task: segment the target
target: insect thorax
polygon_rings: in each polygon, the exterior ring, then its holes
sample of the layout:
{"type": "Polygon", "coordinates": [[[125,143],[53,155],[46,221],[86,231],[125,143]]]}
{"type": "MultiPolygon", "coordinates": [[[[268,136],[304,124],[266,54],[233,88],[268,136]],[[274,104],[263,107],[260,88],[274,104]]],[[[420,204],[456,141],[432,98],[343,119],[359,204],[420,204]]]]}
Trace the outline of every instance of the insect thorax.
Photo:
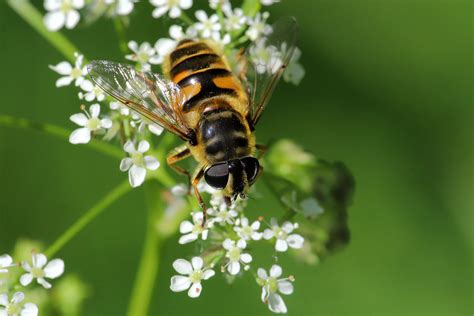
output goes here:
{"type": "Polygon", "coordinates": [[[251,154],[254,143],[253,136],[250,131],[248,125],[239,113],[232,110],[215,110],[204,114],[200,122],[198,136],[200,141],[204,145],[206,157],[209,163],[220,162],[247,156],[251,154]]]}

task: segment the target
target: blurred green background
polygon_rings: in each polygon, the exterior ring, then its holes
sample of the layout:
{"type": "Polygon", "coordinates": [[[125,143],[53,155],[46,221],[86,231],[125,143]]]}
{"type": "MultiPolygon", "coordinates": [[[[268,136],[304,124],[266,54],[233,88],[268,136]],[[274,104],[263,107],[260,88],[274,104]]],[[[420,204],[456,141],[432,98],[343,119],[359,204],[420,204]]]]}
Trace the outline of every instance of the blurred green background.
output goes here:
{"type": "MultiPolygon", "coordinates": [[[[280,85],[258,128],[258,138],[262,141],[284,137],[294,139],[321,158],[343,161],[353,171],[357,183],[354,204],[350,211],[351,242],[347,248],[314,267],[298,263],[287,255],[280,262],[286,272],[296,275],[295,294],[285,298],[291,315],[469,315],[473,313],[473,175],[472,22],[472,2],[457,0],[284,0],[270,9],[274,17],[284,14],[295,14],[300,24],[299,45],[303,51],[302,61],[308,75],[300,86],[280,85]]],[[[0,127],[0,253],[10,252],[17,238],[26,237],[51,242],[98,199],[126,177],[118,168],[118,162],[86,148],[34,132],[0,127]]],[[[122,315],[126,309],[144,237],[145,210],[142,189],[137,189],[120,200],[76,237],[58,256],[66,260],[66,272],[79,274],[92,290],[92,297],[87,300],[83,315],[122,315]]],[[[75,88],[55,88],[54,83],[58,76],[46,67],[65,59],[2,2],[0,6],[1,71],[0,82],[1,99],[0,114],[8,114],[74,129],[68,117],[79,109],[75,88]]],[[[204,283],[203,297],[192,301],[184,293],[174,294],[169,289],[169,277],[174,274],[171,264],[174,259],[187,255],[195,249],[178,245],[176,236],[166,244],[152,306],[152,315],[270,315],[260,300],[260,290],[249,275],[228,287],[220,275],[204,283]]],[[[89,57],[117,60],[121,58],[111,20],[102,19],[91,27],[81,27],[64,33],[89,57]]],[[[131,39],[153,42],[166,32],[165,24],[151,18],[148,3],[137,5],[129,34],[131,39]]],[[[281,214],[281,209],[271,198],[251,202],[249,209],[268,214],[281,214]]]]}

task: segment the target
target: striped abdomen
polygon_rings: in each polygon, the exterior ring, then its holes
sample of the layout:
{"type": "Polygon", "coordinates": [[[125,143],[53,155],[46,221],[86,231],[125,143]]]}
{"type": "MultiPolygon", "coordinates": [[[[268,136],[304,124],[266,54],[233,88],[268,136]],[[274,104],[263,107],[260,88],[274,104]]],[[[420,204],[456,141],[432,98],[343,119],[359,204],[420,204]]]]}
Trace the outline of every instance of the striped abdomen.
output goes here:
{"type": "Polygon", "coordinates": [[[221,56],[205,42],[188,40],[182,40],[170,54],[165,62],[167,71],[170,78],[174,83],[178,84],[187,97],[187,101],[183,106],[183,112],[188,112],[195,109],[204,101],[220,97],[234,98],[241,102],[246,102],[246,97],[240,81],[234,76],[224,58],[221,56]]]}

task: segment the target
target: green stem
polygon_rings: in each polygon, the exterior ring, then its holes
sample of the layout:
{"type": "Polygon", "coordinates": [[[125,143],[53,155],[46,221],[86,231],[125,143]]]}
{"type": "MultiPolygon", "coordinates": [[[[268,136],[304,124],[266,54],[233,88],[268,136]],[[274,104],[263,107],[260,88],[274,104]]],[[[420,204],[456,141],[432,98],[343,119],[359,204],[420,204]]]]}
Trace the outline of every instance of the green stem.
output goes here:
{"type": "Polygon", "coordinates": [[[116,30],[119,41],[119,47],[122,53],[122,54],[126,54],[128,51],[128,46],[126,37],[125,28],[122,20],[120,17],[116,17],[113,21],[115,29],[116,30]]]}
{"type": "MultiPolygon", "coordinates": [[[[71,133],[71,131],[67,129],[57,126],[49,124],[35,122],[27,119],[22,118],[18,118],[7,115],[0,115],[0,126],[25,129],[34,130],[53,136],[63,139],[68,140],[71,133]]],[[[108,155],[117,159],[122,159],[124,156],[123,152],[118,148],[112,145],[97,139],[92,139],[86,146],[93,149],[97,151],[108,155]]]]}
{"type": "Polygon", "coordinates": [[[165,207],[163,199],[160,197],[161,191],[160,185],[155,181],[148,181],[145,185],[145,191],[148,204],[148,214],[144,245],[129,304],[127,316],[147,315],[149,308],[157,276],[160,263],[161,252],[164,240],[162,235],[158,234],[156,227],[157,220],[163,212],[165,207]]]}
{"type": "Polygon", "coordinates": [[[115,201],[132,189],[127,180],[123,182],[112,190],[106,195],[97,203],[88,210],[71,226],[51,245],[45,250],[45,254],[50,257],[57,253],[60,250],[89,223],[104,211],[115,201]]]}
{"type": "Polygon", "coordinates": [[[180,17],[180,19],[184,22],[189,26],[193,25],[194,24],[192,19],[183,11],[182,10],[180,17]]]}
{"type": "Polygon", "coordinates": [[[69,61],[74,62],[75,60],[74,53],[80,51],[64,36],[58,32],[52,32],[48,30],[45,26],[43,22],[43,15],[27,0],[7,0],[8,5],[30,25],[34,29],[51,44],[66,57],[69,61]]]}

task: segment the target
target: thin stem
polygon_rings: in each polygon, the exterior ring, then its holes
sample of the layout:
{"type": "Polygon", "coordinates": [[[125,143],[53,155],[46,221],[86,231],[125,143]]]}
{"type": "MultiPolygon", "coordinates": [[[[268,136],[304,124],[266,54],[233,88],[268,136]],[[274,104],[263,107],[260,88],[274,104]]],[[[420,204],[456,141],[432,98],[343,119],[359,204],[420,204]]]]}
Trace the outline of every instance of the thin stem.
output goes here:
{"type": "Polygon", "coordinates": [[[122,53],[125,54],[128,52],[128,48],[126,36],[125,29],[122,19],[119,17],[117,17],[113,19],[114,26],[119,40],[119,47],[122,53]]]}
{"type": "Polygon", "coordinates": [[[182,10],[180,17],[180,19],[184,22],[189,26],[193,25],[194,24],[192,19],[183,11],[182,10]]]}
{"type": "Polygon", "coordinates": [[[52,32],[48,30],[45,26],[43,22],[43,17],[41,13],[27,0],[7,0],[8,5],[30,25],[34,29],[51,44],[69,60],[69,61],[74,62],[75,60],[74,53],[80,51],[64,36],[58,32],[52,32]]]}
{"type": "MultiPolygon", "coordinates": [[[[262,176],[263,181],[269,190],[270,192],[285,210],[286,210],[284,214],[281,218],[281,221],[284,221],[292,219],[297,213],[290,207],[284,203],[281,199],[282,195],[275,187],[272,183],[263,177],[262,176]]],[[[275,177],[277,176],[271,175],[271,177],[275,177]]]]}
{"type": "Polygon", "coordinates": [[[88,224],[99,215],[105,211],[110,205],[126,193],[131,190],[131,187],[127,180],[123,182],[112,190],[106,195],[98,202],[88,210],[71,226],[51,245],[45,250],[45,254],[50,257],[57,253],[60,250],[88,224]]]}
{"type": "MultiPolygon", "coordinates": [[[[0,115],[0,126],[25,129],[38,131],[49,135],[63,139],[68,140],[71,133],[71,131],[67,129],[57,126],[50,124],[34,122],[27,119],[22,118],[18,118],[7,115],[0,115]]],[[[112,145],[97,139],[92,139],[86,146],[88,147],[117,159],[122,159],[124,156],[123,152],[118,148],[112,145]]]]}
{"type": "Polygon", "coordinates": [[[128,316],[147,315],[157,276],[160,263],[161,251],[164,240],[162,236],[157,233],[156,226],[157,219],[164,210],[165,206],[163,201],[160,197],[161,189],[156,181],[148,181],[145,185],[145,191],[148,204],[148,214],[144,245],[137,273],[132,292],[127,313],[128,316]]]}

